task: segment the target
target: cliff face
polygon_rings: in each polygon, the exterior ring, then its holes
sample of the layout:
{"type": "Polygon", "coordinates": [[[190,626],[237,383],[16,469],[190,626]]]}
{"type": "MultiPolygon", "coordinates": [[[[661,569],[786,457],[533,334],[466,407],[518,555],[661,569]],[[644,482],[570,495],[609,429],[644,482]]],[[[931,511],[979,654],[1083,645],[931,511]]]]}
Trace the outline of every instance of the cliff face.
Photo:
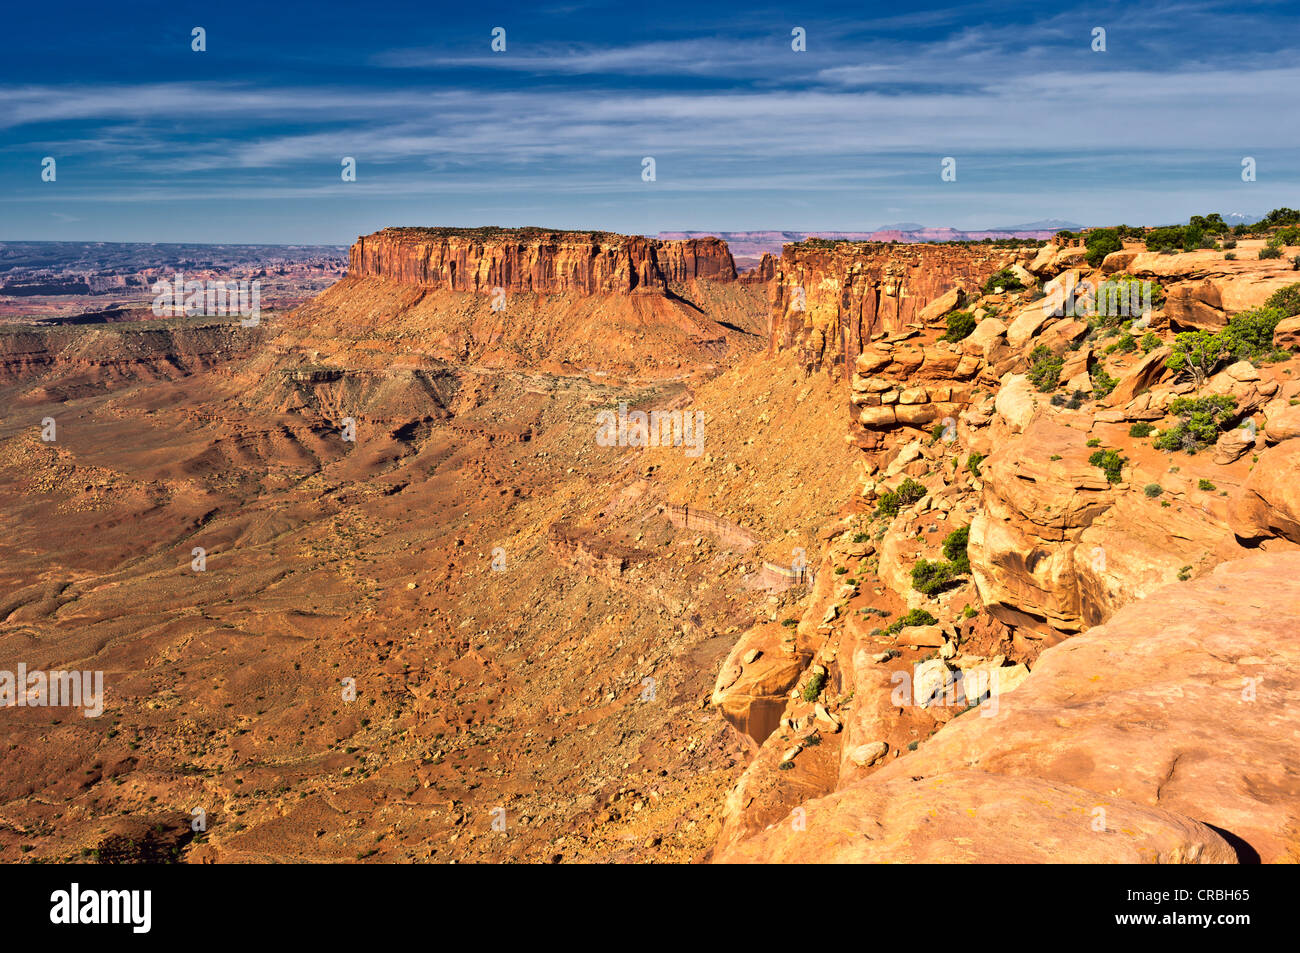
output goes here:
{"type": "Polygon", "coordinates": [[[856,358],[872,335],[881,331],[894,332],[917,320],[925,306],[956,287],[972,291],[1013,258],[1013,252],[989,246],[859,243],[810,241],[786,245],[775,265],[769,342],[770,350],[798,349],[801,361],[810,369],[846,364],[856,358]]]}
{"type": "Polygon", "coordinates": [[[725,242],[715,238],[666,241],[602,232],[567,232],[532,229],[449,229],[389,228],[357,240],[349,251],[349,275],[357,277],[381,276],[406,284],[457,291],[488,292],[499,287],[507,291],[588,296],[603,294],[664,294],[668,284],[701,279],[729,282],[736,279],[734,262],[725,242]]]}

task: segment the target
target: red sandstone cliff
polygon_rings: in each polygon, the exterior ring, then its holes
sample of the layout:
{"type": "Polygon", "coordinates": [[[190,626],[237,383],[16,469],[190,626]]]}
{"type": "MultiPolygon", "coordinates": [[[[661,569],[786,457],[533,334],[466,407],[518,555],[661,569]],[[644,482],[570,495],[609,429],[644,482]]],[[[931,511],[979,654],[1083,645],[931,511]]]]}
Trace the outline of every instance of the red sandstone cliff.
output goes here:
{"type": "Polygon", "coordinates": [[[797,348],[804,364],[811,369],[853,361],[874,332],[898,330],[917,319],[923,308],[957,286],[971,291],[1014,257],[1007,249],[976,245],[894,244],[855,242],[830,243],[815,240],[787,245],[775,265],[769,345],[772,351],[797,348]]]}
{"type": "Polygon", "coordinates": [[[733,259],[724,241],[714,238],[667,241],[602,232],[571,232],[534,229],[456,229],[388,228],[357,240],[350,249],[349,274],[355,277],[380,276],[408,284],[458,291],[488,291],[497,287],[510,291],[587,296],[600,294],[665,293],[668,284],[700,279],[732,282],[737,278],[733,259]]]}

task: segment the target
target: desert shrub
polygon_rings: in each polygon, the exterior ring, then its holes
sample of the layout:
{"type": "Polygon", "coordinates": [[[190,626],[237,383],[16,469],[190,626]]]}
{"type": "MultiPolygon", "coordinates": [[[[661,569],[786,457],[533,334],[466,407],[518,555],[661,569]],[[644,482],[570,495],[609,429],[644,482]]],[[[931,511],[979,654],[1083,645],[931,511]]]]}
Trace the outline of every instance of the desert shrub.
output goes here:
{"type": "Polygon", "coordinates": [[[1149,498],[1154,498],[1159,497],[1163,492],[1163,488],[1158,484],[1152,483],[1146,485],[1144,488],[1145,495],[1149,498]]]}
{"type": "Polygon", "coordinates": [[[1282,309],[1263,307],[1237,314],[1229,318],[1227,325],[1218,335],[1225,351],[1232,359],[1254,361],[1272,352],[1272,338],[1278,324],[1284,316],[1282,309]]]}
{"type": "Polygon", "coordinates": [[[1236,398],[1229,395],[1213,395],[1204,397],[1178,397],[1170,404],[1169,413],[1179,419],[1178,424],[1158,435],[1153,445],[1158,449],[1173,451],[1183,451],[1192,454],[1216,442],[1220,433],[1230,421],[1236,406],[1236,398]]]}
{"type": "Polygon", "coordinates": [[[1064,366],[1064,359],[1054,355],[1048,347],[1040,344],[1031,352],[1028,376],[1031,381],[1040,392],[1048,392],[1054,389],[1059,385],[1060,374],[1064,366]]]}
{"type": "Polygon", "coordinates": [[[1279,226],[1300,224],[1300,211],[1285,207],[1272,210],[1262,219],[1253,227],[1257,229],[1262,226],[1266,228],[1279,226]]]}
{"type": "Polygon", "coordinates": [[[1222,338],[1205,330],[1177,333],[1174,339],[1171,353],[1166,362],[1168,369],[1180,375],[1190,376],[1198,387],[1202,386],[1207,378],[1216,370],[1226,355],[1222,338]]]}
{"type": "Polygon", "coordinates": [[[1291,246],[1300,244],[1300,227],[1294,226],[1289,226],[1281,229],[1272,235],[1269,239],[1267,244],[1272,247],[1291,246]]]}
{"type": "Polygon", "coordinates": [[[1089,464],[1103,470],[1108,481],[1113,484],[1121,482],[1121,474],[1123,465],[1127,462],[1127,458],[1123,457],[1115,449],[1098,449],[1089,458],[1089,464]]]}
{"type": "Polygon", "coordinates": [[[999,287],[1008,292],[1022,290],[1025,286],[1010,268],[1004,268],[995,273],[987,279],[981,289],[984,294],[993,294],[999,287]]]}
{"type": "Polygon", "coordinates": [[[917,560],[911,571],[912,587],[928,596],[934,596],[950,586],[961,574],[953,563],[945,561],[933,561],[922,558],[917,560]]]}
{"type": "Polygon", "coordinates": [[[973,452],[967,457],[966,468],[977,479],[981,478],[981,474],[980,465],[985,458],[986,460],[986,455],[981,453],[973,452]]]}
{"type": "Polygon", "coordinates": [[[1216,484],[1209,480],[1201,477],[1198,482],[1198,489],[1202,491],[1213,491],[1217,489],[1216,484]]]}
{"type": "Polygon", "coordinates": [[[1097,315],[1102,326],[1122,324],[1127,318],[1137,318],[1140,313],[1162,306],[1166,297],[1166,291],[1159,283],[1124,274],[1114,276],[1101,283],[1096,290],[1094,297],[1097,315]]]}
{"type": "Polygon", "coordinates": [[[1130,353],[1137,350],[1137,341],[1130,332],[1123,332],[1119,338],[1105,349],[1107,353],[1112,353],[1117,351],[1123,353],[1130,353]]]}
{"type": "Polygon", "coordinates": [[[897,634],[904,627],[935,624],[939,621],[925,609],[915,608],[901,616],[883,630],[884,634],[891,635],[897,634]]]}
{"type": "Polygon", "coordinates": [[[1149,436],[1154,429],[1153,424],[1143,421],[1134,423],[1129,427],[1129,436],[1137,438],[1143,438],[1149,436]]]}
{"type": "Polygon", "coordinates": [[[946,317],[947,332],[939,339],[955,343],[967,338],[975,329],[976,323],[973,313],[965,311],[952,311],[946,317]]]}
{"type": "Polygon", "coordinates": [[[875,516],[885,516],[891,519],[896,516],[901,508],[916,502],[925,496],[927,491],[923,485],[909,477],[904,480],[896,489],[881,495],[877,505],[875,516]]]}
{"type": "Polygon", "coordinates": [[[1282,253],[1280,249],[1276,247],[1270,246],[1259,250],[1258,258],[1262,260],[1269,259],[1278,259],[1282,257],[1282,253]]]}
{"type": "Polygon", "coordinates": [[[1113,228],[1098,228],[1088,233],[1085,239],[1086,254],[1085,258],[1088,264],[1093,267],[1099,266],[1105,257],[1110,253],[1122,250],[1122,244],[1118,231],[1113,228]]]}
{"type": "Polygon", "coordinates": [[[1229,252],[1225,254],[1224,258],[1229,261],[1236,260],[1236,256],[1234,252],[1229,252]]]}
{"type": "Polygon", "coordinates": [[[1148,250],[1153,251],[1177,250],[1184,247],[1184,228],[1176,226],[1169,226],[1150,230],[1145,236],[1145,243],[1148,250]]]}
{"type": "Polygon", "coordinates": [[[1103,366],[1098,365],[1092,372],[1093,390],[1093,397],[1099,400],[1109,395],[1119,382],[1117,378],[1110,376],[1103,366]]]}
{"type": "Polygon", "coordinates": [[[1223,242],[1223,249],[1236,249],[1238,242],[1234,239],[1228,239],[1223,242]]]}
{"type": "Polygon", "coordinates": [[[809,702],[814,702],[819,696],[827,681],[828,677],[826,671],[818,671],[813,673],[805,685],[801,694],[804,701],[809,702]]]}
{"type": "Polygon", "coordinates": [[[966,526],[952,531],[945,538],[942,545],[943,554],[961,574],[969,573],[970,569],[968,551],[970,526],[966,526]]]}
{"type": "Polygon", "coordinates": [[[1263,307],[1281,312],[1282,316],[1291,316],[1300,314],[1300,283],[1289,285],[1274,292],[1266,301],[1263,307]]]}
{"type": "Polygon", "coordinates": [[[1149,353],[1157,348],[1161,346],[1162,342],[1158,335],[1152,332],[1148,332],[1141,338],[1140,345],[1144,353],[1149,353]]]}

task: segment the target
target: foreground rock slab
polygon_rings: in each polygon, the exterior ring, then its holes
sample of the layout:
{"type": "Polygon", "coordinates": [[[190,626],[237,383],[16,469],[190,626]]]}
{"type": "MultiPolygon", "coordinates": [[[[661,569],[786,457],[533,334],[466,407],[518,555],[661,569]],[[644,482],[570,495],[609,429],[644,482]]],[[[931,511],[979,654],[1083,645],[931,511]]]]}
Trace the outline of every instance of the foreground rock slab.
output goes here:
{"type": "Polygon", "coordinates": [[[973,772],[958,772],[950,775],[862,784],[809,803],[790,817],[718,858],[724,862],[837,863],[1056,863],[1067,857],[1076,863],[1235,863],[1237,857],[1226,840],[1206,826],[1170,811],[1147,807],[1034,778],[1012,778],[973,772]]]}
{"type": "Polygon", "coordinates": [[[1259,554],[1223,564],[1194,581],[1172,584],[1120,610],[1109,622],[1044,651],[1027,680],[1000,700],[997,713],[974,709],[957,718],[918,749],[845,789],[802,806],[805,830],[798,830],[798,812],[718,856],[720,860],[975,861],[1030,862],[1068,857],[1074,860],[1225,861],[1224,842],[1239,861],[1300,862],[1300,553],[1259,554]]]}

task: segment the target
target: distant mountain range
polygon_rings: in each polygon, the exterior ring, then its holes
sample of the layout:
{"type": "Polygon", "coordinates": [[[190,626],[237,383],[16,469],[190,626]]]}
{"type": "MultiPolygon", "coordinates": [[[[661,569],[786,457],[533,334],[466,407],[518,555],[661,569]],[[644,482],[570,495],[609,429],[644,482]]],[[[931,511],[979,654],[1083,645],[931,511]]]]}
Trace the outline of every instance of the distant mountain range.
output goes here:
{"type": "Polygon", "coordinates": [[[779,255],[784,244],[812,238],[852,241],[872,241],[913,243],[1015,238],[1034,239],[1047,239],[1060,230],[1076,230],[1082,227],[1074,223],[1058,220],[1044,220],[1024,224],[996,227],[980,230],[965,230],[944,226],[928,226],[908,222],[885,225],[873,230],[856,232],[816,230],[808,231],[794,230],[718,231],[691,230],[658,232],[654,237],[668,240],[715,236],[726,241],[739,266],[750,264],[766,253],[779,255]]]}

